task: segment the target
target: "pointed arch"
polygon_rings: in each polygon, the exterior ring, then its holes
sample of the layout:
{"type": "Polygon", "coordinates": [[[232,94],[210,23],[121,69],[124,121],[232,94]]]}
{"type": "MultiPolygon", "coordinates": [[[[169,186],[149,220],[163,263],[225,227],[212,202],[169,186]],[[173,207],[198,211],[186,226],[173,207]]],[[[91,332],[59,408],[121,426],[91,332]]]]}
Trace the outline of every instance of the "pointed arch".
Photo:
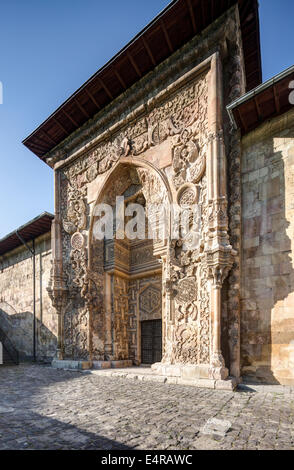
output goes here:
{"type": "Polygon", "coordinates": [[[96,200],[93,206],[91,211],[89,228],[88,247],[88,256],[89,268],[91,261],[91,247],[92,241],[94,220],[95,218],[94,212],[97,205],[102,202],[105,193],[111,183],[111,182],[120,171],[120,169],[127,166],[135,168],[143,168],[148,170],[152,173],[156,175],[163,185],[167,193],[168,201],[170,205],[173,203],[173,197],[171,189],[167,178],[165,174],[152,163],[135,157],[125,157],[120,159],[107,175],[97,195],[96,200]]]}

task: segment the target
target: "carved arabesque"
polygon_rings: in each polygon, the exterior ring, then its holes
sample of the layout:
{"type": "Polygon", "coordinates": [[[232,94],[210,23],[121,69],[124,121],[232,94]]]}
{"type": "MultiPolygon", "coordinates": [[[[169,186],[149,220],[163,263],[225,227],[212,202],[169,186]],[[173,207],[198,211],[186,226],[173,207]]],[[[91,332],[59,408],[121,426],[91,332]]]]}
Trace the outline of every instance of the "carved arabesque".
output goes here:
{"type": "MultiPolygon", "coordinates": [[[[79,297],[78,307],[72,303],[72,312],[67,315],[65,332],[73,338],[71,345],[82,357],[88,356],[92,359],[127,359],[129,354],[128,312],[129,304],[127,281],[115,273],[111,275],[112,288],[106,291],[104,271],[104,243],[89,240],[90,260],[86,248],[89,228],[88,217],[89,210],[86,204],[87,184],[106,172],[107,185],[100,195],[99,202],[105,202],[114,206],[116,196],[123,195],[132,186],[138,187],[138,195],[143,195],[150,223],[158,229],[163,220],[154,208],[156,204],[169,205],[168,195],[162,178],[154,171],[141,167],[133,168],[128,165],[117,165],[120,158],[135,157],[151,147],[158,146],[169,138],[172,155],[172,167],[169,174],[179,204],[183,209],[191,203],[199,205],[198,224],[189,226],[188,233],[183,234],[183,226],[179,227],[181,235],[181,240],[156,240],[153,247],[158,257],[162,255],[163,263],[164,313],[165,329],[163,361],[172,364],[217,364],[211,355],[211,312],[210,283],[219,288],[232,265],[232,252],[228,236],[227,201],[225,195],[208,196],[208,189],[212,183],[206,172],[206,162],[209,148],[219,149],[213,155],[217,166],[220,160],[219,156],[222,140],[221,132],[208,136],[208,84],[207,71],[167,98],[149,103],[149,113],[121,130],[77,160],[64,170],[65,180],[62,190],[63,246],[64,268],[72,292],[79,297]],[[111,300],[105,307],[105,291],[111,300]],[[107,355],[105,349],[106,343],[108,348],[107,355]],[[111,351],[111,334],[113,342],[111,351]]],[[[140,264],[140,251],[136,263],[140,264]]],[[[219,172],[214,168],[214,176],[219,172]]]]}

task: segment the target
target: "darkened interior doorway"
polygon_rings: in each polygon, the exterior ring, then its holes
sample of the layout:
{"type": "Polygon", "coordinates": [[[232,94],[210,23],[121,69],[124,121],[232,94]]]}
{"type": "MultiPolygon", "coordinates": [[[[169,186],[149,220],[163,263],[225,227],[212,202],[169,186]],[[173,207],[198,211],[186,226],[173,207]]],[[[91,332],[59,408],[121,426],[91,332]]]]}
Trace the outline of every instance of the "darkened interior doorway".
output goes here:
{"type": "Polygon", "coordinates": [[[161,361],[162,357],[162,320],[153,320],[149,321],[141,321],[141,360],[142,364],[152,364],[161,361]]]}

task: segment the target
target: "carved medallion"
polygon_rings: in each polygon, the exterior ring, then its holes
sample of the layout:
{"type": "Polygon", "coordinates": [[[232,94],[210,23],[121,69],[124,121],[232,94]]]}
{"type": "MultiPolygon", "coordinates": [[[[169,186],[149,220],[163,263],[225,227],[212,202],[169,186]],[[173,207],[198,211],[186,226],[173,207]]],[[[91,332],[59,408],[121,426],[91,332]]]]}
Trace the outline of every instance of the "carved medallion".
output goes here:
{"type": "Polygon", "coordinates": [[[182,186],[178,191],[177,196],[177,202],[180,207],[188,207],[194,204],[197,204],[199,199],[199,191],[200,191],[199,187],[194,185],[194,184],[187,183],[182,186]]]}
{"type": "Polygon", "coordinates": [[[178,284],[176,288],[176,298],[175,296],[176,301],[180,304],[185,304],[190,303],[196,300],[197,298],[197,288],[196,279],[193,277],[189,278],[186,278],[179,281],[178,284]]]}
{"type": "Polygon", "coordinates": [[[79,232],[77,232],[73,234],[71,238],[71,245],[74,250],[76,250],[81,251],[84,246],[85,242],[84,236],[79,232]]]}

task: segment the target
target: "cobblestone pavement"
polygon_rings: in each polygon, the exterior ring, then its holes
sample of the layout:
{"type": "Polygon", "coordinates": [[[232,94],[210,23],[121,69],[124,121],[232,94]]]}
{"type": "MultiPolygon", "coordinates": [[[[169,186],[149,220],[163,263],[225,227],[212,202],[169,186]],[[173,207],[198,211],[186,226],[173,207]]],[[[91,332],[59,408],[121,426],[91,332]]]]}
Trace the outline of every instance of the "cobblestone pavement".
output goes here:
{"type": "Polygon", "coordinates": [[[131,381],[126,379],[105,377],[80,372],[56,370],[49,367],[34,365],[23,365],[16,367],[0,367],[0,449],[146,449],[150,450],[221,449],[294,449],[294,389],[278,387],[264,387],[258,392],[252,392],[249,387],[235,393],[230,392],[148,382],[131,381]],[[207,420],[213,417],[231,422],[231,430],[223,437],[203,435],[200,430],[207,420]]]}

